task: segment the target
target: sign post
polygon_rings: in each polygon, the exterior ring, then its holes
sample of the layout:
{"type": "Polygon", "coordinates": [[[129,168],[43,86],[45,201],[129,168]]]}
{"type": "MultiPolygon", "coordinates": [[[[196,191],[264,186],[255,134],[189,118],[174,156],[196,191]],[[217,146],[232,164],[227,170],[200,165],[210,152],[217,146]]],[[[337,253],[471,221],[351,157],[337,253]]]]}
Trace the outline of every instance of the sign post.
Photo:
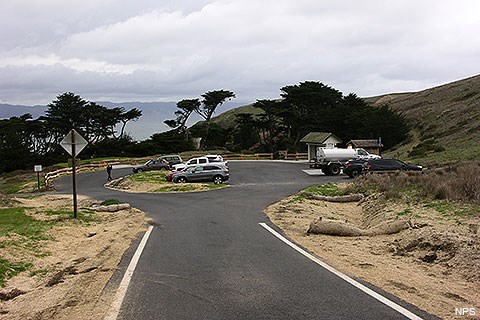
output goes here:
{"type": "Polygon", "coordinates": [[[38,191],[40,191],[40,172],[42,172],[42,165],[35,165],[34,168],[34,173],[35,171],[37,175],[37,179],[38,191]]]}
{"type": "Polygon", "coordinates": [[[77,218],[77,200],[76,177],[76,157],[83,149],[88,143],[75,129],[72,129],[64,138],[59,144],[72,156],[72,174],[73,196],[74,218],[77,218]]]}

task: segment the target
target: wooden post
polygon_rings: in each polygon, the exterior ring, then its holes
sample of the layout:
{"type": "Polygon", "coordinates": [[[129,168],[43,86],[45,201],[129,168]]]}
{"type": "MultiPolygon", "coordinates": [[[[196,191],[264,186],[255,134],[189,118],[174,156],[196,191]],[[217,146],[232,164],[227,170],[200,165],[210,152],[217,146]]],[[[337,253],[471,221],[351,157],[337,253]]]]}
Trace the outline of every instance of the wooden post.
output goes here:
{"type": "Polygon", "coordinates": [[[78,218],[77,217],[77,200],[76,179],[76,153],[75,138],[74,131],[73,128],[71,132],[72,142],[72,175],[73,195],[74,219],[78,218]]]}

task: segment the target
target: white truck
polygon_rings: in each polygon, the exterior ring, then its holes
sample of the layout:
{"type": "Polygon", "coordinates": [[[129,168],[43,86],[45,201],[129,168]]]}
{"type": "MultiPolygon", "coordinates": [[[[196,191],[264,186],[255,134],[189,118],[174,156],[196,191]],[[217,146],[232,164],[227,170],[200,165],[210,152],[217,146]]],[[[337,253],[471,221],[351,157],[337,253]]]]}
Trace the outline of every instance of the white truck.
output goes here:
{"type": "Polygon", "coordinates": [[[377,158],[381,158],[380,156],[368,153],[367,151],[361,148],[349,148],[345,149],[339,148],[328,148],[318,147],[316,153],[316,157],[310,161],[310,167],[313,168],[321,169],[324,174],[329,175],[339,175],[343,166],[348,160],[357,159],[367,160],[377,158]]]}

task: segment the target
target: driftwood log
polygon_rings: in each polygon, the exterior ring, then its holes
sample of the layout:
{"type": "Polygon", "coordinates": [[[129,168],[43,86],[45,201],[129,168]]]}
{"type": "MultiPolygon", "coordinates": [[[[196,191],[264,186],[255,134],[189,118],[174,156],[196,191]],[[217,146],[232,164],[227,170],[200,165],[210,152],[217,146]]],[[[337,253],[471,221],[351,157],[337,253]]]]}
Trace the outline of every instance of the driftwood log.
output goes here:
{"type": "Polygon", "coordinates": [[[320,216],[320,218],[312,222],[308,228],[307,233],[341,236],[370,236],[392,234],[411,228],[412,224],[408,221],[402,220],[392,220],[381,223],[373,227],[367,229],[363,229],[346,222],[330,220],[323,220],[320,216]]]}
{"type": "Polygon", "coordinates": [[[362,200],[364,196],[361,194],[349,194],[351,195],[336,196],[332,196],[312,195],[305,196],[309,199],[326,201],[331,202],[356,202],[362,200]]]}
{"type": "Polygon", "coordinates": [[[117,212],[117,211],[130,209],[131,207],[129,203],[123,203],[121,204],[106,205],[92,206],[92,207],[95,211],[106,212],[117,212]]]}

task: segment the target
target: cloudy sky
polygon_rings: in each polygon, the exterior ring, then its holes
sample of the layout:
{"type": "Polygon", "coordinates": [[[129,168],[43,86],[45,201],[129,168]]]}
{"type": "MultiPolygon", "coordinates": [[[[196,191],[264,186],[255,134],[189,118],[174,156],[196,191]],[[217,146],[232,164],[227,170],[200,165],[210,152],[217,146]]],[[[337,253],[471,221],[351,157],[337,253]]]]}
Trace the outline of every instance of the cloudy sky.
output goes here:
{"type": "Polygon", "coordinates": [[[186,98],[194,98],[207,91],[221,89],[235,91],[238,102],[250,102],[260,99],[278,98],[281,87],[307,80],[319,81],[332,86],[345,93],[355,92],[362,97],[391,92],[416,91],[475,75],[480,73],[480,0],[401,0],[395,1],[373,0],[84,0],[0,0],[0,103],[21,104],[46,104],[62,92],[71,91],[88,100],[131,101],[176,101],[186,98]]]}

